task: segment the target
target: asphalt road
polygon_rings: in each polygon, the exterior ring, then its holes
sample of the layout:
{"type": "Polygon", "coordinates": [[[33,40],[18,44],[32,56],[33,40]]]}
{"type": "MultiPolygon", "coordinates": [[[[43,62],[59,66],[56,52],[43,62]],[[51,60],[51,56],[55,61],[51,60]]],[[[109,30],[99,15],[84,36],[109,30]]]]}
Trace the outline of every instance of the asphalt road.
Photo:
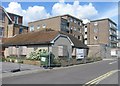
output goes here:
{"type": "Polygon", "coordinates": [[[49,71],[44,72],[40,72],[31,74],[24,75],[11,77],[3,78],[2,81],[3,84],[85,84],[89,83],[89,84],[91,83],[96,84],[94,83],[106,84],[118,84],[118,62],[115,60],[102,60],[104,61],[82,65],[71,67],[64,69],[59,69],[55,70],[53,69],[49,71]],[[111,78],[112,77],[114,78],[111,78]],[[112,83],[111,82],[112,80],[112,83]]]}

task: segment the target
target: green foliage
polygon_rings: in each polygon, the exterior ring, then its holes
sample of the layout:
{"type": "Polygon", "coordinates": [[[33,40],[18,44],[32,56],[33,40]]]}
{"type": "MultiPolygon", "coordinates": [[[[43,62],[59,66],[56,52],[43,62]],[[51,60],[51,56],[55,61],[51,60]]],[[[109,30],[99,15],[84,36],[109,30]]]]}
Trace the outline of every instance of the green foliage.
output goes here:
{"type": "Polygon", "coordinates": [[[53,62],[53,64],[61,64],[61,62],[59,58],[58,59],[54,59],[53,62]]]}
{"type": "Polygon", "coordinates": [[[87,63],[94,62],[102,60],[102,58],[100,57],[90,57],[86,58],[86,61],[87,63]]]}
{"type": "Polygon", "coordinates": [[[19,63],[23,63],[23,60],[19,61],[17,62],[19,63]]]}
{"type": "Polygon", "coordinates": [[[6,58],[0,58],[0,62],[5,62],[6,60],[6,58]]]}
{"type": "Polygon", "coordinates": [[[99,61],[103,59],[101,57],[97,57],[93,60],[95,61],[99,61]]]}
{"type": "Polygon", "coordinates": [[[38,51],[31,52],[28,58],[26,59],[31,60],[39,60],[40,61],[42,53],[43,54],[45,54],[46,56],[47,52],[46,50],[40,51],[42,50],[38,50],[38,51]]]}

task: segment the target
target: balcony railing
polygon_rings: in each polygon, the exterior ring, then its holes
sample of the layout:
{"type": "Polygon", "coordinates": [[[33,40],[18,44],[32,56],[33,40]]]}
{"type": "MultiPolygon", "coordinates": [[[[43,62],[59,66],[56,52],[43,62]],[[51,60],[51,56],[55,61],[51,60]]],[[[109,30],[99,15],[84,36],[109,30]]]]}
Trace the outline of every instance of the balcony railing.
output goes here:
{"type": "Polygon", "coordinates": [[[111,33],[110,32],[110,36],[118,37],[117,36],[117,34],[111,33]]]}

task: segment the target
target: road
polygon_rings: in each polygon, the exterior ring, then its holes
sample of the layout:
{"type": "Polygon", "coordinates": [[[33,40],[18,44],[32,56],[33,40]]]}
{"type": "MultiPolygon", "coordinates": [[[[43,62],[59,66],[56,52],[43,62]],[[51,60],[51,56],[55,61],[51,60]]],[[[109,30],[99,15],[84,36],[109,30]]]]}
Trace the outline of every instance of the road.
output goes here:
{"type": "Polygon", "coordinates": [[[101,61],[93,63],[86,64],[74,66],[75,67],[70,67],[63,69],[53,69],[49,71],[44,72],[40,72],[31,74],[24,75],[11,77],[3,78],[2,81],[3,79],[2,83],[5,84],[92,84],[90,83],[94,84],[118,84],[118,62],[115,60],[105,60],[101,61]],[[114,78],[111,78],[112,77],[114,78]],[[112,83],[111,82],[112,80],[112,83]]]}

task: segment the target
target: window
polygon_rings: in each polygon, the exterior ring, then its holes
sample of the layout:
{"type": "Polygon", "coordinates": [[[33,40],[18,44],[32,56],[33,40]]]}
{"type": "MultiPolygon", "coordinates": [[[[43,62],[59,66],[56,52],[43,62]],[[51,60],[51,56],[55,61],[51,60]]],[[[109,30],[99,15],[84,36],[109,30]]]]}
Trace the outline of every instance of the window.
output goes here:
{"type": "Polygon", "coordinates": [[[34,26],[30,26],[30,31],[34,31],[34,26]]]}
{"type": "Polygon", "coordinates": [[[68,32],[69,30],[67,24],[69,23],[65,22],[63,22],[62,20],[61,24],[60,28],[61,26],[61,31],[68,32]]]}
{"type": "Polygon", "coordinates": [[[74,31],[76,31],[76,27],[74,27],[74,31]]]}
{"type": "Polygon", "coordinates": [[[67,50],[67,46],[63,45],[59,45],[58,48],[58,56],[67,56],[68,51],[67,50]]]}
{"type": "Polygon", "coordinates": [[[77,24],[81,26],[82,23],[81,22],[77,22],[79,23],[77,24]]]}
{"type": "Polygon", "coordinates": [[[72,29],[70,29],[70,33],[72,33],[72,29]]]}
{"type": "Polygon", "coordinates": [[[84,37],[80,36],[80,40],[82,40],[82,38],[84,37]]]}
{"type": "Polygon", "coordinates": [[[4,28],[0,27],[0,37],[3,37],[3,29],[4,28]]]}
{"type": "Polygon", "coordinates": [[[87,32],[84,33],[87,34],[87,32]]]}
{"type": "Polygon", "coordinates": [[[73,20],[74,19],[70,18],[70,22],[73,22],[73,20]]]}
{"type": "Polygon", "coordinates": [[[38,24],[37,29],[40,29],[40,25],[39,26],[38,24]]]}
{"type": "Polygon", "coordinates": [[[78,39],[80,39],[80,36],[78,36],[78,39]]]}
{"type": "Polygon", "coordinates": [[[69,27],[69,23],[67,23],[67,27],[69,27]]]}
{"type": "Polygon", "coordinates": [[[94,26],[97,26],[98,24],[98,22],[94,22],[94,26]]]}
{"type": "Polygon", "coordinates": [[[0,13],[0,21],[1,19],[3,23],[5,20],[5,15],[2,10],[1,8],[0,13]]]}
{"type": "Polygon", "coordinates": [[[93,37],[95,38],[93,39],[98,40],[98,37],[96,36],[93,37]]]}
{"type": "Polygon", "coordinates": [[[78,25],[80,25],[80,22],[78,20],[78,25]]]}
{"type": "Polygon", "coordinates": [[[87,40],[85,40],[85,44],[87,44],[87,40]]]}
{"type": "Polygon", "coordinates": [[[77,22],[74,18],[74,23],[78,23],[77,22]]]}
{"type": "Polygon", "coordinates": [[[84,28],[84,32],[87,32],[87,28],[84,28]]]}
{"type": "Polygon", "coordinates": [[[14,16],[14,20],[15,24],[18,24],[18,17],[16,16],[14,16]]]}
{"type": "Polygon", "coordinates": [[[42,28],[46,28],[46,24],[44,24],[43,23],[42,28]]]}
{"type": "Polygon", "coordinates": [[[1,12],[0,13],[0,21],[1,19],[3,23],[5,20],[5,14],[1,12]]]}
{"type": "Polygon", "coordinates": [[[86,28],[87,28],[87,25],[83,26],[86,28]]]}

